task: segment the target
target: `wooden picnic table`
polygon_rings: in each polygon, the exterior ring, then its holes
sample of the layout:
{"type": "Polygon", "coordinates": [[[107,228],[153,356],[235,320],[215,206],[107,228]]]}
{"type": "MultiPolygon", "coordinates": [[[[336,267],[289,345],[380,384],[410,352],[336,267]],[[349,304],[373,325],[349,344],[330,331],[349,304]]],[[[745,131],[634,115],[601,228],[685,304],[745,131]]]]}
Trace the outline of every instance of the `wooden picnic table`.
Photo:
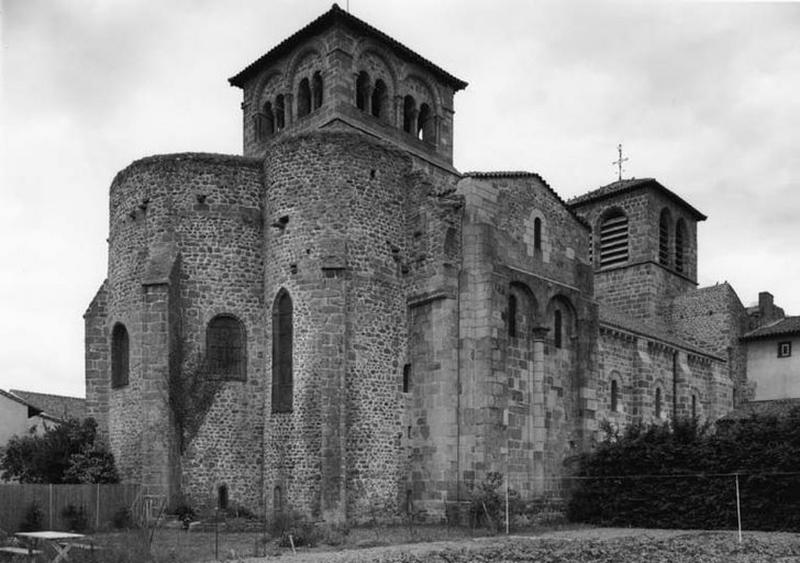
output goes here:
{"type": "Polygon", "coordinates": [[[25,541],[29,547],[29,552],[32,556],[34,551],[38,551],[39,546],[50,546],[55,552],[55,556],[52,560],[52,563],[57,563],[70,560],[68,554],[71,548],[75,545],[72,541],[86,538],[85,534],[78,534],[59,531],[37,531],[35,532],[19,532],[14,535],[25,541]]]}

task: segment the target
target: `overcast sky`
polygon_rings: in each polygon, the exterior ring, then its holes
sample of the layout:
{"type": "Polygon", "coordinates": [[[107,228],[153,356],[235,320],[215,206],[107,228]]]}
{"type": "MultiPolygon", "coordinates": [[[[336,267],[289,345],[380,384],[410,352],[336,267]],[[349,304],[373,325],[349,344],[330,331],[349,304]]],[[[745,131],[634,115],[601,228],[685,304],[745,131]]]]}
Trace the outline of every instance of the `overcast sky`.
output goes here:
{"type": "MultiPolygon", "coordinates": [[[[566,199],[615,180],[616,144],[622,143],[627,157],[625,177],[654,177],[710,217],[699,229],[699,279],[701,286],[729,280],[746,306],[755,300],[759,290],[770,290],[789,314],[800,314],[800,252],[797,247],[800,193],[800,4],[648,3],[494,1],[351,0],[351,12],[470,84],[455,97],[455,166],[460,170],[526,170],[538,172],[566,199]]],[[[2,120],[0,232],[0,387],[83,396],[83,313],[107,273],[108,188],[117,170],[146,155],[187,151],[241,154],[241,91],[228,85],[226,79],[332,6],[327,0],[293,0],[2,0],[2,120]]]]}

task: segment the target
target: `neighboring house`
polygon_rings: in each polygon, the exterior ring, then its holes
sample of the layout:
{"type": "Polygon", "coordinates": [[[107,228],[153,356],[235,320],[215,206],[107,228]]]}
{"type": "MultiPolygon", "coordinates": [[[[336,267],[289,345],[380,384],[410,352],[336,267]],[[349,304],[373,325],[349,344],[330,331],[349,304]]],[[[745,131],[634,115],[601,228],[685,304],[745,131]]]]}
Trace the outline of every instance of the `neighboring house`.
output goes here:
{"type": "Polygon", "coordinates": [[[65,420],[73,418],[78,419],[82,419],[86,417],[86,401],[82,398],[48,394],[13,389],[9,391],[30,404],[52,416],[61,420],[65,420]]]}
{"type": "Polygon", "coordinates": [[[31,432],[36,433],[42,433],[62,421],[44,412],[39,408],[27,402],[13,392],[8,392],[0,389],[0,448],[4,447],[10,438],[17,435],[23,435],[31,432]]]}
{"type": "Polygon", "coordinates": [[[742,338],[746,349],[748,380],[755,388],[754,398],[756,401],[800,398],[800,316],[789,316],[746,333],[742,338]]]}

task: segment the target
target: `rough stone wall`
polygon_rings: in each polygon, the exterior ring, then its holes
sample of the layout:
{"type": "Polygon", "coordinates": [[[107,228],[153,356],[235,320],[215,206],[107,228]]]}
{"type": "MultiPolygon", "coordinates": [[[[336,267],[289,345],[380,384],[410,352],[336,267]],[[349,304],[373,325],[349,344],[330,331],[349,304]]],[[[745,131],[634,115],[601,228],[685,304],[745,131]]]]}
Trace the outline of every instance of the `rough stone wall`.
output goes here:
{"type": "Polygon", "coordinates": [[[263,195],[259,163],[239,157],[216,155],[182,154],[141,159],[118,174],[111,188],[111,219],[109,257],[107,332],[117,321],[126,323],[130,341],[130,383],[110,393],[109,439],[125,480],[134,481],[165,479],[176,483],[182,465],[185,491],[194,503],[210,503],[220,483],[228,484],[230,501],[256,509],[260,503],[260,447],[262,427],[264,337],[263,333],[261,203],[263,195]],[[194,369],[204,351],[207,322],[220,311],[237,316],[246,326],[248,356],[247,381],[224,382],[182,461],[178,459],[174,424],[166,402],[169,374],[194,369]],[[155,448],[153,437],[167,437],[171,443],[155,448]],[[143,457],[152,479],[143,473],[143,457]]]}
{"type": "Polygon", "coordinates": [[[745,348],[739,340],[747,329],[748,317],[746,311],[732,287],[726,283],[699,289],[676,297],[670,307],[670,318],[678,336],[726,359],[729,377],[734,384],[734,393],[738,401],[751,399],[747,385],[745,348]]]}
{"type": "Polygon", "coordinates": [[[532,175],[464,178],[457,189],[466,200],[461,288],[461,340],[462,392],[461,425],[462,477],[466,482],[481,481],[489,470],[508,474],[512,486],[531,496],[559,486],[565,457],[580,450],[594,422],[593,385],[596,357],[597,310],[592,300],[591,271],[587,261],[588,232],[540,180],[532,175]],[[517,336],[509,336],[509,292],[517,298],[517,336]],[[563,336],[560,349],[555,343],[554,318],[556,309],[562,314],[563,336]],[[543,221],[541,250],[534,247],[533,224],[537,217],[543,221]]]}
{"type": "Polygon", "coordinates": [[[390,46],[359,36],[347,27],[336,26],[327,30],[285,56],[276,58],[271,65],[249,80],[243,89],[243,143],[245,156],[261,156],[274,139],[256,137],[256,114],[262,111],[266,101],[273,101],[281,93],[286,99],[286,127],[275,135],[302,133],[325,127],[335,120],[342,120],[355,129],[402,147],[423,160],[432,161],[452,173],[453,105],[453,88],[440,82],[425,69],[401,56],[390,46]],[[436,142],[426,142],[403,130],[403,100],[406,95],[413,95],[419,108],[423,102],[431,107],[436,132],[436,142]],[[356,79],[361,71],[369,72],[371,88],[379,77],[386,83],[388,97],[385,115],[373,117],[369,103],[364,110],[356,108],[356,79]],[[324,94],[322,106],[305,116],[297,117],[297,86],[302,78],[309,77],[317,70],[322,74],[324,94]]]}
{"type": "Polygon", "coordinates": [[[98,431],[104,439],[108,441],[109,419],[110,366],[110,338],[107,325],[107,281],[104,281],[93,299],[84,315],[85,325],[85,335],[84,339],[85,351],[86,416],[94,418],[98,424],[98,431]]]}
{"type": "MultiPolygon", "coordinates": [[[[410,161],[406,155],[386,145],[352,133],[318,132],[280,139],[269,151],[265,164],[267,187],[265,212],[266,228],[266,303],[271,303],[280,289],[288,290],[294,304],[294,405],[291,413],[267,413],[265,490],[271,492],[279,487],[288,505],[328,519],[363,518],[374,510],[384,514],[396,511],[400,498],[399,483],[404,480],[401,440],[402,373],[406,350],[406,298],[400,257],[406,253],[405,210],[410,161]]],[[[271,365],[267,366],[267,381],[272,378],[271,365]]]]}

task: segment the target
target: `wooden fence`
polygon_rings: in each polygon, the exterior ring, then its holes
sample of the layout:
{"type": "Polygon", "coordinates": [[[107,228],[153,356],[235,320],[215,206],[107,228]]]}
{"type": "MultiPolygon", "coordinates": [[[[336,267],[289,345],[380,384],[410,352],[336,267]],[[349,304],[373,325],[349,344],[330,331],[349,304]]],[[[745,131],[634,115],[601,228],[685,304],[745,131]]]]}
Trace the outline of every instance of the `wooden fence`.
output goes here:
{"type": "Polygon", "coordinates": [[[114,514],[124,508],[136,512],[136,504],[140,502],[140,486],[125,484],[80,484],[68,485],[26,484],[0,484],[0,530],[7,532],[15,532],[33,503],[37,504],[43,516],[42,524],[45,529],[68,531],[68,524],[62,516],[63,511],[71,505],[76,509],[84,508],[90,528],[95,529],[110,528],[114,514]]]}

